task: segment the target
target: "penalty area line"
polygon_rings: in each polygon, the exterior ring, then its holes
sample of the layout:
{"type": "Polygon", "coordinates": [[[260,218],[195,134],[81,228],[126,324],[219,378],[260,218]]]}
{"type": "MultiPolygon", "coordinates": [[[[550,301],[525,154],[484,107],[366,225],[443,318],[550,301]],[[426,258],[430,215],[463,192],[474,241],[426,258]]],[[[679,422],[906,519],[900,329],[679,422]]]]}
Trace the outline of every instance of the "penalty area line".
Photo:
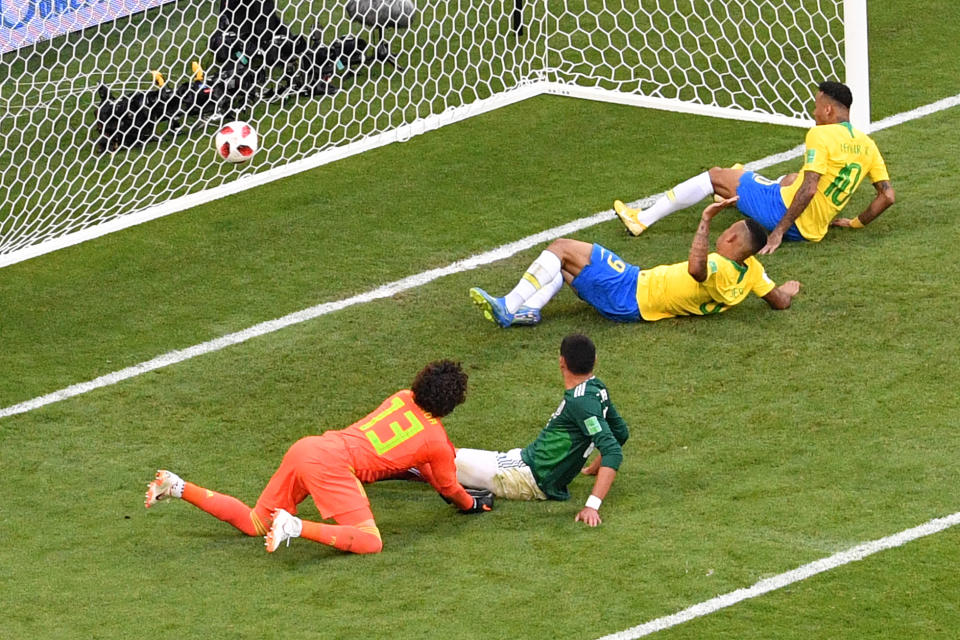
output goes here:
{"type": "Polygon", "coordinates": [[[750,587],[736,590],[697,604],[671,615],[659,618],[626,630],[605,636],[598,640],[634,640],[715,612],[743,601],[774,591],[816,575],[865,558],[881,551],[901,546],[914,540],[940,532],[960,523],[960,512],[932,520],[918,526],[883,538],[864,543],[773,577],[761,580],[750,587]]]}

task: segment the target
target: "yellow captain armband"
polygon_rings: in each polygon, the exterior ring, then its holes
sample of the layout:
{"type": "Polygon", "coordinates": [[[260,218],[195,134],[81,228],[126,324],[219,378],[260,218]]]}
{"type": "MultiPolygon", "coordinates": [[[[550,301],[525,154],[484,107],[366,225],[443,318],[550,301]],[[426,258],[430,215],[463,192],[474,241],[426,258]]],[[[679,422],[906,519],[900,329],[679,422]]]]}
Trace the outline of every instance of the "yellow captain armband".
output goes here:
{"type": "Polygon", "coordinates": [[[856,229],[862,229],[865,225],[860,221],[859,217],[854,217],[850,219],[850,227],[856,229]]]}

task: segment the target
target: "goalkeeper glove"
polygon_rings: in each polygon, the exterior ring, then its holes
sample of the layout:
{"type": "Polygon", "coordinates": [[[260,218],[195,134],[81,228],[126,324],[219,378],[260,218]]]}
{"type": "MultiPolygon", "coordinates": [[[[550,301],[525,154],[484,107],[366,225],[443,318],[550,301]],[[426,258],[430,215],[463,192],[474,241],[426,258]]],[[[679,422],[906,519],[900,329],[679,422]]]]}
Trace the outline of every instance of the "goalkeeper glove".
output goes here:
{"type": "Polygon", "coordinates": [[[470,509],[464,510],[460,511],[466,514],[481,513],[492,510],[494,501],[494,495],[491,491],[484,489],[466,489],[467,493],[473,498],[473,505],[470,509]]]}

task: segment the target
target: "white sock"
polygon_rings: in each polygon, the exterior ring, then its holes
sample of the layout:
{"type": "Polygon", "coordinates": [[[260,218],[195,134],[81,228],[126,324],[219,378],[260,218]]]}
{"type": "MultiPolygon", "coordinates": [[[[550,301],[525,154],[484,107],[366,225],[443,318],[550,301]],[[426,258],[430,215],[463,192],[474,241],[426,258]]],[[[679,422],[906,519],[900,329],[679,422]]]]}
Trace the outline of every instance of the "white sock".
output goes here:
{"type": "Polygon", "coordinates": [[[562,287],[564,280],[562,273],[558,273],[554,280],[545,285],[526,300],[523,306],[538,310],[542,309],[562,287]]]}
{"type": "Polygon", "coordinates": [[[182,495],[184,487],[184,480],[175,474],[168,471],[169,475],[170,475],[172,480],[171,489],[171,496],[178,498],[182,498],[182,495]]]}
{"type": "Polygon", "coordinates": [[[637,218],[639,222],[648,227],[669,214],[694,205],[715,192],[708,172],[704,172],[677,185],[660,198],[649,208],[642,211],[637,218]]]}
{"type": "Polygon", "coordinates": [[[505,298],[505,302],[508,312],[513,313],[527,302],[526,301],[548,284],[552,283],[561,270],[561,259],[550,251],[544,250],[537,259],[533,261],[515,287],[505,298]]]}

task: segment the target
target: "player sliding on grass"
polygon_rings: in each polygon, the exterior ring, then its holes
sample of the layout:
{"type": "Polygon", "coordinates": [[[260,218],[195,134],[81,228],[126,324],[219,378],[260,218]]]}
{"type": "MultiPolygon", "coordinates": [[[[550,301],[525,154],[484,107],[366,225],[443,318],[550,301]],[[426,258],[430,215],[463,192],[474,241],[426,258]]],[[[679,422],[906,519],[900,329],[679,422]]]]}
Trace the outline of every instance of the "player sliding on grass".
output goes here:
{"type": "Polygon", "coordinates": [[[618,199],[613,205],[617,215],[633,235],[638,235],[661,218],[692,205],[713,194],[721,199],[739,196],[738,209],[745,215],[759,222],[770,234],[760,254],[773,253],[784,240],[819,242],[826,234],[829,226],[861,228],[869,224],[894,203],[895,197],[883,159],[874,141],[862,132],[852,127],[849,121],[849,110],[853,96],[847,86],[836,82],[824,82],[819,85],[814,104],[813,116],[816,124],[806,135],[804,163],[800,171],[772,181],[751,171],[743,171],[741,164],[730,168],[715,167],[676,186],[645,210],[631,209],[618,199]],[[869,176],[877,194],[864,211],[854,218],[836,218],[864,178],[869,176]]]}
{"type": "Polygon", "coordinates": [[[502,327],[539,324],[541,317],[540,310],[560,289],[565,280],[580,297],[607,318],[620,322],[653,321],[676,316],[707,315],[723,312],[746,299],[751,291],[762,298],[774,309],[787,309],[800,288],[800,283],[792,280],[778,287],[767,276],[762,265],[753,255],[768,241],[763,228],[752,219],[738,221],[725,230],[717,239],[716,252],[708,254],[710,221],[719,211],[735,202],[735,197],[710,205],[704,210],[690,249],[688,262],[659,266],[644,270],[624,262],[614,253],[600,245],[569,239],[560,239],[553,241],[528,268],[514,289],[503,298],[492,297],[480,288],[470,289],[470,296],[486,317],[502,327]]]}
{"type": "Polygon", "coordinates": [[[382,550],[382,541],[361,482],[371,482],[413,467],[427,470],[425,476],[437,491],[465,513],[478,513],[492,509],[493,497],[489,492],[467,493],[456,480],[455,451],[439,418],[447,415],[466,399],[467,375],[458,364],[445,360],[429,364],[417,374],[410,390],[402,390],[389,397],[373,412],[345,429],[302,438],[290,447],[253,509],[236,498],[214,492],[185,481],[170,471],[160,470],[148,487],[145,498],[146,508],[168,498],[181,498],[235,527],[247,535],[266,535],[266,551],[274,552],[282,542],[301,537],[353,553],[376,553],[382,550]],[[337,524],[313,522],[296,518],[297,507],[308,495],[312,497],[323,519],[332,518],[337,524]]]}
{"type": "Polygon", "coordinates": [[[459,448],[456,455],[457,477],[464,486],[489,490],[499,497],[523,500],[543,499],[566,500],[570,497],[567,486],[580,471],[588,455],[596,448],[601,454],[584,472],[597,476],[590,497],[574,519],[592,527],[602,523],[598,511],[614,480],[622,460],[622,447],[629,435],[627,426],[610,400],[606,386],[592,374],[597,354],[593,342],[583,334],[571,334],[564,338],[560,348],[559,365],[565,388],[564,396],[558,408],[532,444],[505,452],[459,448]]]}

